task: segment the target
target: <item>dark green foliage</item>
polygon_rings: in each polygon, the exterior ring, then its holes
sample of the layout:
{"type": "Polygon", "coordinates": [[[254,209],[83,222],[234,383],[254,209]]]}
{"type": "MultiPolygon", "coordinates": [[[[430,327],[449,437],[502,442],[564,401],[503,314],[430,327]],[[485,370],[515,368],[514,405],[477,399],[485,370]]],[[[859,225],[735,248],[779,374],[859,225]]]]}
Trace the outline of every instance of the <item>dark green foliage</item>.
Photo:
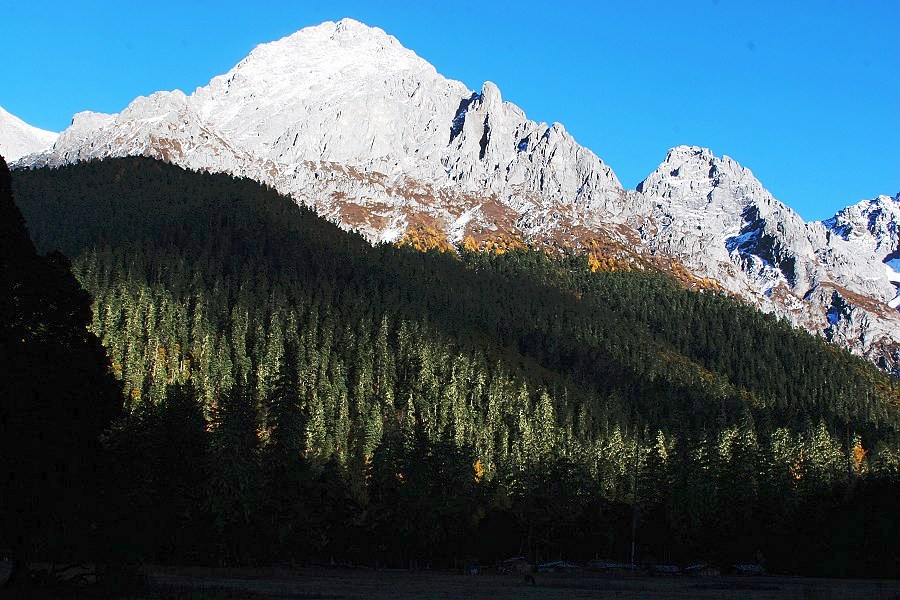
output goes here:
{"type": "Polygon", "coordinates": [[[195,537],[198,530],[210,528],[210,519],[204,507],[205,495],[196,481],[207,473],[210,465],[210,442],[206,430],[207,423],[195,389],[190,385],[172,385],[157,404],[143,404],[114,428],[107,437],[107,449],[110,466],[107,481],[112,488],[113,502],[109,513],[110,533],[119,558],[135,561],[144,558],[154,561],[196,561],[207,548],[195,537]]]}
{"type": "Polygon", "coordinates": [[[207,501],[209,513],[212,517],[219,548],[216,553],[220,560],[239,563],[247,560],[256,535],[254,519],[260,499],[260,465],[259,460],[260,442],[258,433],[259,419],[253,400],[238,384],[221,394],[216,400],[211,410],[211,461],[206,483],[208,488],[207,501]]]}
{"type": "MultiPolygon", "coordinates": [[[[243,562],[331,557],[392,564],[437,563],[523,551],[537,557],[628,557],[633,515],[637,515],[638,556],[663,560],[751,560],[760,552],[777,568],[816,571],[819,563],[799,563],[781,550],[789,538],[822,544],[823,529],[804,531],[798,514],[855,500],[872,507],[871,485],[896,486],[899,417],[896,382],[862,361],[721,294],[687,292],[662,273],[591,273],[584,258],[525,251],[502,254],[417,252],[388,245],[373,247],[260,185],[226,176],[191,173],[146,159],[121,159],[15,174],[16,191],[38,245],[72,255],[79,280],[95,297],[92,329],[101,339],[124,386],[131,414],[109,442],[146,482],[165,481],[175,451],[160,445],[167,411],[186,410],[190,415],[170,488],[141,483],[147,510],[170,511],[159,531],[138,533],[148,555],[173,560],[198,558],[207,549],[215,561],[243,562]],[[195,487],[181,498],[176,488],[192,478],[195,487]],[[858,440],[862,460],[851,459],[858,440]]],[[[898,552],[873,527],[854,532],[849,524],[827,542],[852,552],[872,546],[896,558],[898,552]]],[[[890,573],[883,562],[844,562],[849,574],[890,573]]]]}

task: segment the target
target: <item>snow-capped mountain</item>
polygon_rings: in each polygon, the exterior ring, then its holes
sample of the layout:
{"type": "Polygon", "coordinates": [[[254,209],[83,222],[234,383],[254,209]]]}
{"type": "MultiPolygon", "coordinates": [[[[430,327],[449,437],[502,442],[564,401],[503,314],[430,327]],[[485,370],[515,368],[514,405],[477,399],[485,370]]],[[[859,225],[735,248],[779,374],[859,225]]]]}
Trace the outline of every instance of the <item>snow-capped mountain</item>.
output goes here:
{"type": "Polygon", "coordinates": [[[9,162],[17,160],[23,156],[50,148],[55,141],[58,134],[33,127],[6,111],[0,106],[0,154],[9,162]]]}
{"type": "Polygon", "coordinates": [[[511,242],[605,252],[611,260],[654,265],[717,281],[720,287],[874,359],[889,369],[900,369],[900,314],[897,308],[897,209],[900,199],[884,197],[846,209],[825,223],[805,223],[794,211],[772,197],[746,168],[703,149],[684,146],[671,150],[665,160],[636,190],[624,191],[612,170],[591,151],[577,144],[561,125],[530,122],[520,108],[502,100],[498,87],[487,81],[478,92],[446,78],[384,31],[347,19],[305,29],[278,41],[259,46],[230,71],[188,95],[176,90],[137,98],[119,114],[79,113],[49,150],[23,157],[17,166],[58,165],[87,159],[129,155],[148,155],[192,169],[225,172],[253,178],[290,195],[343,226],[359,230],[372,241],[394,241],[423,232],[450,242],[481,246],[511,242]]]}

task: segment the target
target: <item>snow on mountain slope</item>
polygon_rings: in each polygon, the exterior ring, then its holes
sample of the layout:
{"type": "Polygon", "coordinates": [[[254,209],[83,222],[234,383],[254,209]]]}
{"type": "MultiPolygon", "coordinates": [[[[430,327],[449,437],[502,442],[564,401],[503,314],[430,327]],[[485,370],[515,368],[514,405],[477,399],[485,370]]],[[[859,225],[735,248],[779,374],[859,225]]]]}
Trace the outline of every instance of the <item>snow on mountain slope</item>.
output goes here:
{"type": "Polygon", "coordinates": [[[384,32],[350,20],[305,29],[276,42],[260,45],[227,74],[214,78],[207,87],[198,89],[191,99],[204,120],[211,123],[241,147],[254,150],[260,157],[287,164],[316,161],[375,166],[388,173],[393,168],[420,171],[427,165],[434,168],[447,141],[446,123],[451,121],[460,99],[470,94],[463,84],[440,77],[433,67],[384,32]]]}
{"type": "Polygon", "coordinates": [[[894,369],[900,369],[900,316],[895,283],[888,271],[897,255],[897,200],[885,197],[848,208],[824,223],[805,223],[794,211],[772,197],[749,171],[727,157],[718,158],[708,150],[685,146],[671,149],[665,161],[634,191],[624,191],[612,170],[591,151],[577,144],[562,125],[531,122],[520,108],[503,100],[497,86],[487,81],[478,92],[446,78],[384,31],[347,19],[306,29],[255,49],[230,71],[188,95],[176,90],[137,98],[119,114],[79,113],[49,151],[24,158],[18,166],[58,165],[87,159],[129,155],[148,155],[192,169],[225,172],[253,178],[291,196],[344,227],[358,230],[373,241],[392,241],[423,232],[455,243],[482,246],[505,241],[595,251],[599,246],[629,261],[676,269],[685,266],[694,276],[713,279],[727,290],[894,369]]]}
{"type": "Polygon", "coordinates": [[[0,107],[0,154],[9,162],[13,162],[26,155],[44,150],[52,146],[58,134],[33,127],[0,107]]]}

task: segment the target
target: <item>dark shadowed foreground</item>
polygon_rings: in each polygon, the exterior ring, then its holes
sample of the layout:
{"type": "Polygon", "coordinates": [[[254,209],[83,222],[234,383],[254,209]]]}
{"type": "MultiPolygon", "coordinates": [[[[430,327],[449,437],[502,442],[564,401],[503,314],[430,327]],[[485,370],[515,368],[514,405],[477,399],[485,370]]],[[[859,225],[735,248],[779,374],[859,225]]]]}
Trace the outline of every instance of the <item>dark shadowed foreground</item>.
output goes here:
{"type": "Polygon", "coordinates": [[[563,577],[536,575],[534,584],[515,576],[493,575],[467,576],[444,572],[424,572],[310,568],[295,570],[259,569],[214,569],[153,567],[146,570],[147,597],[197,597],[198,592],[211,598],[264,597],[356,599],[435,598],[488,598],[498,600],[517,598],[533,599],[594,598],[739,598],[764,599],[776,598],[855,599],[900,598],[900,582],[893,580],[844,580],[790,577],[724,577],[705,579],[685,577],[655,577],[609,578],[595,576],[563,577]]]}

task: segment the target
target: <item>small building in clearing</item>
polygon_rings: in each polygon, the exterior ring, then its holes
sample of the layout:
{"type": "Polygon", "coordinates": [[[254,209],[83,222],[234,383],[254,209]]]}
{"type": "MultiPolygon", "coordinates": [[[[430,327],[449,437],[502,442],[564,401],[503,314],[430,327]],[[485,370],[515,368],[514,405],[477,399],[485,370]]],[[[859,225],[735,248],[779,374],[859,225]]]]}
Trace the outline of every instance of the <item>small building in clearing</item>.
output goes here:
{"type": "Polygon", "coordinates": [[[631,564],[602,559],[596,559],[589,561],[587,566],[589,570],[610,576],[623,576],[633,574],[640,574],[640,567],[631,564]]]}
{"type": "Polygon", "coordinates": [[[764,569],[762,565],[758,563],[737,563],[733,565],[734,574],[738,575],[747,576],[756,576],[764,574],[764,569]]]}

